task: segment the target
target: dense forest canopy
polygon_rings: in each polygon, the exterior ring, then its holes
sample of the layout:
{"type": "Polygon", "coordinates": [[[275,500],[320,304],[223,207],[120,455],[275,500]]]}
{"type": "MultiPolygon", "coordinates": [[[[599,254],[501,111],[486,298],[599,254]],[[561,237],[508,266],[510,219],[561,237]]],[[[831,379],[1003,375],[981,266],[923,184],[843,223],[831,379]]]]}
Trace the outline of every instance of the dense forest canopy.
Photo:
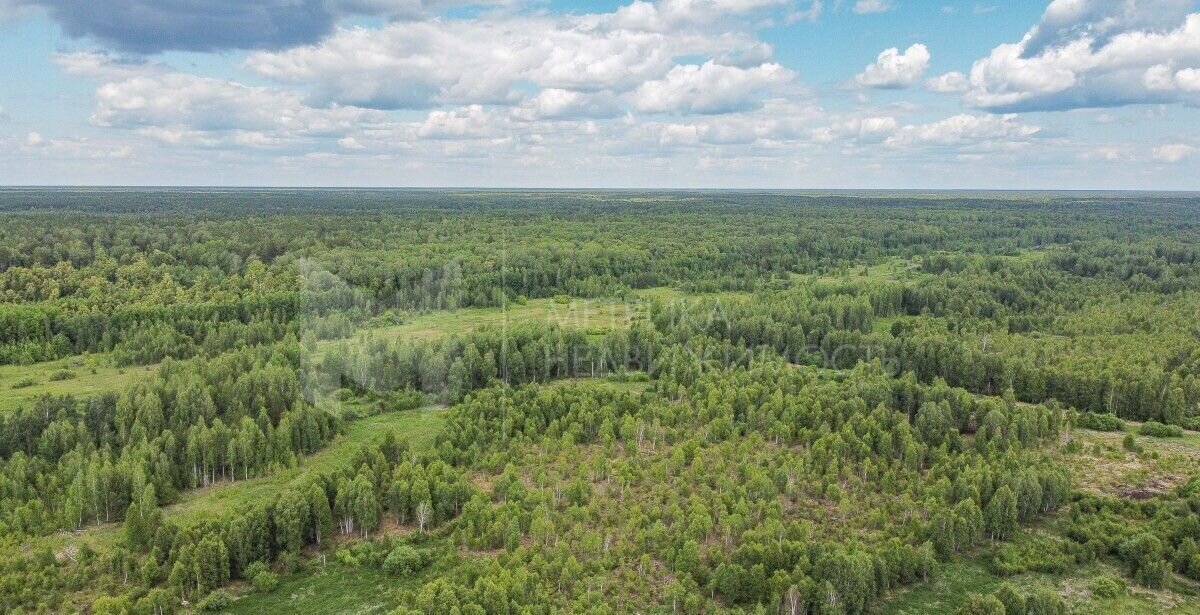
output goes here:
{"type": "Polygon", "coordinates": [[[0,198],[0,545],[17,554],[0,562],[0,611],[18,613],[290,612],[288,588],[312,582],[330,602],[299,607],[319,612],[472,613],[865,613],[869,612],[1110,613],[1200,610],[1200,197],[1185,194],[1017,193],[558,192],[210,189],[2,189],[0,198]]]}

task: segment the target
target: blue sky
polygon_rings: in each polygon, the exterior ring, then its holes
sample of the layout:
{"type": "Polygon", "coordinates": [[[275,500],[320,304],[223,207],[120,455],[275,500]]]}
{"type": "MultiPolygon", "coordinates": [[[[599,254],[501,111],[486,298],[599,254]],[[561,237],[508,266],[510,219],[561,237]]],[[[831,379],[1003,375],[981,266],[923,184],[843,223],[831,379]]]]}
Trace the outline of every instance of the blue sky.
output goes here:
{"type": "Polygon", "coordinates": [[[823,188],[1200,189],[1200,0],[1078,0],[986,2],[891,0],[641,0],[600,2],[496,0],[212,0],[201,5],[182,0],[0,0],[0,184],[368,185],[387,186],[823,188]]]}

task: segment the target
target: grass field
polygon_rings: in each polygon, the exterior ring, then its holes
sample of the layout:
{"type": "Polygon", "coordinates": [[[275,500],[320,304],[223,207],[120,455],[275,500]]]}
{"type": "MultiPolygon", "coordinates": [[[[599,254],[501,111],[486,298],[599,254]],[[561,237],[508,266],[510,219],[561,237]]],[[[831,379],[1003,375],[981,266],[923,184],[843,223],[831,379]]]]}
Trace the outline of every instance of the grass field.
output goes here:
{"type": "Polygon", "coordinates": [[[56,395],[71,394],[79,396],[88,396],[107,391],[118,390],[140,375],[153,370],[155,366],[116,368],[112,366],[108,355],[71,356],[58,360],[27,365],[0,365],[0,412],[10,411],[40,396],[48,394],[56,395]],[[67,375],[71,377],[58,380],[54,378],[67,375]]]}
{"type": "Polygon", "coordinates": [[[1186,430],[1181,438],[1160,438],[1137,435],[1137,424],[1127,421],[1125,432],[1101,432],[1077,428],[1073,435],[1082,447],[1077,453],[1060,452],[1060,457],[1071,468],[1077,488],[1104,495],[1128,497],[1143,497],[1167,491],[1186,481],[1200,464],[1200,433],[1186,430]],[[1129,433],[1135,434],[1135,441],[1141,452],[1124,449],[1122,440],[1129,433]]]}
{"type": "Polygon", "coordinates": [[[386,575],[371,566],[349,567],[330,560],[322,566],[319,562],[311,563],[312,570],[284,576],[279,587],[269,593],[254,593],[243,596],[222,612],[235,614],[256,615],[268,612],[283,612],[299,614],[358,615],[384,614],[396,606],[395,594],[398,584],[397,579],[386,575]]]}

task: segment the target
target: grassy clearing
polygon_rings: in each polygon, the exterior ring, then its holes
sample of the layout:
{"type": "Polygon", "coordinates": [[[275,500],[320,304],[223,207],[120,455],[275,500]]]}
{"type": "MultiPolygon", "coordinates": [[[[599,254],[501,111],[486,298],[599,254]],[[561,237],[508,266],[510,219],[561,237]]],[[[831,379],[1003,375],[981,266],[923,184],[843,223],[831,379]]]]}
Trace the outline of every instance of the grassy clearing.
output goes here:
{"type": "Polygon", "coordinates": [[[1185,431],[1180,438],[1159,438],[1136,435],[1138,425],[1127,421],[1126,431],[1112,433],[1076,428],[1072,437],[1082,446],[1078,453],[1069,453],[1060,448],[1059,456],[1072,470],[1077,488],[1099,494],[1123,497],[1146,497],[1168,491],[1189,479],[1200,466],[1200,432],[1185,431]],[[1140,452],[1126,450],[1121,440],[1129,433],[1133,433],[1140,452]]]}
{"type": "Polygon", "coordinates": [[[261,478],[225,483],[186,492],[180,501],[164,509],[169,517],[183,524],[193,524],[212,518],[220,518],[234,510],[242,509],[256,502],[267,502],[289,487],[300,484],[312,474],[331,470],[346,462],[358,447],[379,442],[389,430],[418,449],[431,445],[444,420],[444,408],[428,407],[416,410],[382,414],[356,420],[350,423],[345,434],[340,435],[322,450],[301,460],[299,465],[261,478]]]}
{"type": "MultiPolygon", "coordinates": [[[[510,304],[504,307],[470,308],[432,312],[416,315],[408,322],[398,325],[359,330],[356,336],[382,340],[409,339],[431,339],[453,334],[465,333],[482,327],[538,323],[555,324],[568,328],[591,329],[608,329],[626,326],[643,307],[637,299],[568,299],[564,304],[551,299],[534,299],[522,304],[510,304]]],[[[339,342],[335,340],[322,342],[319,348],[339,342]]]]}
{"type": "MultiPolygon", "coordinates": [[[[550,298],[528,300],[524,304],[511,303],[504,307],[467,308],[418,314],[405,324],[360,330],[357,335],[387,340],[402,338],[413,339],[430,339],[458,333],[464,333],[481,327],[541,323],[557,325],[566,328],[599,332],[628,326],[630,322],[645,314],[647,302],[655,300],[666,302],[724,297],[750,297],[751,293],[731,292],[703,293],[688,293],[672,288],[660,287],[635,291],[630,297],[591,299],[565,298],[565,302],[550,298]]],[[[336,341],[321,343],[326,346],[336,341]]]]}
{"type": "Polygon", "coordinates": [[[248,594],[235,601],[225,612],[233,614],[292,613],[306,613],[367,615],[388,612],[398,604],[394,596],[398,581],[369,566],[351,568],[329,560],[325,565],[313,563],[314,570],[284,576],[280,585],[272,592],[248,594]]]}
{"type": "Polygon", "coordinates": [[[155,366],[118,368],[112,366],[108,355],[70,356],[59,360],[26,365],[0,365],[0,412],[10,411],[44,394],[61,395],[69,394],[84,397],[107,391],[118,390],[134,379],[153,370],[155,366]]]}
{"type": "Polygon", "coordinates": [[[918,263],[898,257],[894,257],[877,264],[868,266],[860,265],[849,267],[838,273],[820,274],[793,274],[792,278],[793,284],[814,283],[850,283],[854,282],[873,283],[914,279],[922,274],[918,263]]]}

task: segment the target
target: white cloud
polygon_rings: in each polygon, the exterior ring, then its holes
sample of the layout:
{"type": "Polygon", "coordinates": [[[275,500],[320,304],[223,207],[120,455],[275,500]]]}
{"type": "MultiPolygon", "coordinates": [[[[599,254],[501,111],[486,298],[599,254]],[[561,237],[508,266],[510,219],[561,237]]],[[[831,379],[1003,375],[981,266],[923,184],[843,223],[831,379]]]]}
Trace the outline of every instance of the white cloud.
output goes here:
{"type": "Polygon", "coordinates": [[[1200,102],[1194,91],[1188,90],[1193,74],[1187,71],[1200,65],[1200,13],[1186,14],[1192,1],[1164,0],[1153,2],[1134,2],[1127,0],[1054,0],[1038,23],[1019,42],[999,45],[988,56],[975,62],[970,72],[971,89],[964,98],[969,105],[996,111],[1051,110],[1145,103],[1200,102]]]}
{"type": "Polygon", "coordinates": [[[941,93],[959,93],[967,91],[970,87],[968,78],[964,73],[953,71],[926,80],[926,89],[932,92],[941,93]]]}
{"type": "Polygon", "coordinates": [[[881,141],[895,133],[899,126],[897,119],[891,116],[869,116],[858,118],[851,118],[834,123],[830,126],[817,129],[813,133],[813,139],[822,143],[827,143],[842,139],[849,139],[860,142],[871,143],[876,143],[881,141]]]}
{"type": "Polygon", "coordinates": [[[419,137],[430,139],[475,139],[492,137],[498,134],[499,118],[479,105],[473,105],[461,109],[432,111],[416,131],[419,137]]]}
{"type": "Polygon", "coordinates": [[[753,108],[759,104],[758,93],[791,81],[794,73],[778,64],[770,63],[747,69],[721,65],[709,61],[702,65],[683,65],[674,67],[663,79],[646,82],[632,94],[634,105],[638,110],[647,112],[714,113],[725,113],[753,108]]]}
{"type": "Polygon", "coordinates": [[[1169,163],[1176,163],[1192,155],[1195,151],[1194,147],[1184,144],[1167,144],[1154,148],[1153,153],[1153,157],[1159,161],[1169,163]]]}
{"type": "Polygon", "coordinates": [[[187,143],[208,146],[223,142],[252,147],[274,146],[286,141],[306,137],[340,135],[361,123],[382,120],[380,112],[341,106],[318,108],[307,105],[302,94],[274,88],[244,85],[233,81],[203,77],[173,71],[164,65],[125,63],[99,54],[66,54],[55,58],[69,73],[106,81],[96,89],[96,106],[90,120],[97,126],[135,130],[144,136],[172,145],[187,143]]]}
{"type": "Polygon", "coordinates": [[[1078,158],[1082,160],[1089,161],[1116,162],[1131,159],[1125,148],[1113,146],[1103,146],[1086,150],[1078,154],[1078,158]]]}
{"type": "Polygon", "coordinates": [[[811,0],[805,8],[796,8],[787,14],[787,21],[793,23],[801,21],[816,22],[824,12],[824,4],[823,0],[811,0]]]}
{"type": "Polygon", "coordinates": [[[42,145],[46,142],[44,138],[39,132],[32,131],[27,134],[25,141],[25,145],[28,147],[37,147],[42,145]]]}
{"type": "Polygon", "coordinates": [[[614,24],[620,28],[625,28],[650,31],[666,32],[684,27],[711,24],[729,16],[744,15],[787,4],[789,0],[661,0],[657,2],[648,2],[644,0],[635,0],[630,4],[618,8],[613,17],[614,24]]]}
{"type": "Polygon", "coordinates": [[[774,0],[671,0],[657,4],[636,1],[612,13],[575,16],[527,16],[480,19],[439,19],[420,22],[396,22],[380,28],[341,28],[319,44],[277,52],[260,52],[249,55],[244,66],[258,74],[285,83],[312,85],[317,104],[337,103],[382,109],[418,108],[470,104],[512,104],[523,98],[525,86],[591,92],[605,90],[617,93],[632,91],[647,81],[663,78],[675,65],[675,58],[686,56],[721,56],[721,62],[741,66],[764,64],[771,55],[770,48],[750,34],[747,25],[720,21],[777,4],[774,0]]]}
{"type": "Polygon", "coordinates": [[[986,142],[1009,144],[1019,142],[1026,142],[1040,132],[1040,127],[1024,124],[1015,114],[1001,115],[980,115],[960,114],[938,121],[925,124],[903,126],[885,141],[887,145],[894,146],[931,145],[946,146],[986,142]]]}
{"type": "Polygon", "coordinates": [[[887,12],[895,8],[891,0],[856,0],[852,10],[859,14],[869,14],[887,12]]]}
{"type": "Polygon", "coordinates": [[[236,82],[202,77],[180,73],[165,73],[135,77],[104,84],[97,89],[97,107],[91,119],[98,125],[131,128],[154,126],[185,128],[207,132],[243,130],[248,131],[265,131],[291,135],[336,133],[347,129],[360,121],[368,120],[371,112],[348,107],[314,108],[304,104],[300,94],[270,88],[243,85],[236,82]]]}
{"type": "Polygon", "coordinates": [[[1200,69],[1194,68],[1184,68],[1177,70],[1169,63],[1155,65],[1147,69],[1143,76],[1143,85],[1149,90],[1159,92],[1168,92],[1177,91],[1183,93],[1200,93],[1200,69]]]}
{"type": "Polygon", "coordinates": [[[779,144],[798,145],[807,138],[810,124],[822,116],[823,112],[814,106],[778,99],[767,101],[763,108],[748,112],[708,117],[690,121],[681,121],[662,124],[650,123],[636,130],[633,140],[637,141],[636,134],[643,134],[658,145],[672,147],[718,147],[745,146],[768,147],[779,144]]]}
{"type": "Polygon", "coordinates": [[[587,93],[557,88],[546,88],[534,97],[524,102],[522,106],[513,112],[516,117],[527,120],[548,119],[609,118],[620,115],[620,108],[617,99],[607,92],[587,93]]]}
{"type": "Polygon", "coordinates": [[[856,76],[856,82],[863,86],[882,88],[900,88],[910,86],[927,70],[931,55],[925,45],[918,43],[911,46],[902,53],[895,47],[887,49],[880,53],[875,62],[865,67],[864,71],[856,76]]]}

